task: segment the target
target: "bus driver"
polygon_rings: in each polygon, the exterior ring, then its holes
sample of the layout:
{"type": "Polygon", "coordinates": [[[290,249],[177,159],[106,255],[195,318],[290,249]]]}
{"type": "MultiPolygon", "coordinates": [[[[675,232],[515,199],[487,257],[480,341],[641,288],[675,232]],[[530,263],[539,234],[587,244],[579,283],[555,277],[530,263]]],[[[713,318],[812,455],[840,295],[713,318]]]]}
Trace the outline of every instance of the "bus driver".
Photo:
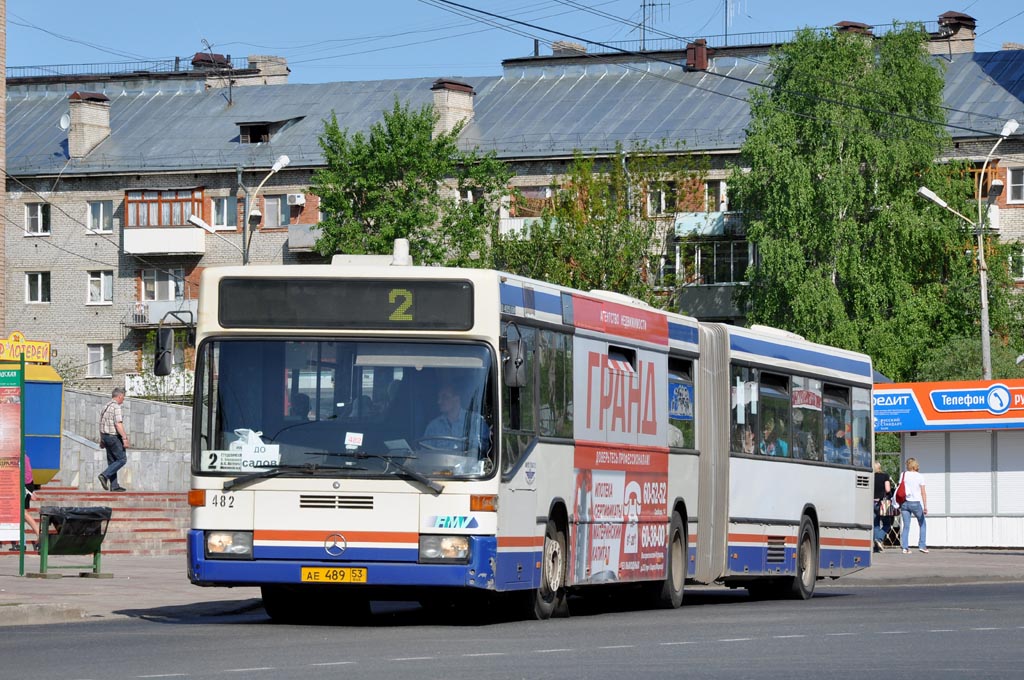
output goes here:
{"type": "Polygon", "coordinates": [[[437,394],[437,403],[441,414],[427,425],[422,439],[430,449],[459,450],[477,454],[488,451],[490,446],[490,435],[488,426],[480,414],[467,412],[462,406],[461,399],[453,385],[446,383],[441,386],[437,394]]]}

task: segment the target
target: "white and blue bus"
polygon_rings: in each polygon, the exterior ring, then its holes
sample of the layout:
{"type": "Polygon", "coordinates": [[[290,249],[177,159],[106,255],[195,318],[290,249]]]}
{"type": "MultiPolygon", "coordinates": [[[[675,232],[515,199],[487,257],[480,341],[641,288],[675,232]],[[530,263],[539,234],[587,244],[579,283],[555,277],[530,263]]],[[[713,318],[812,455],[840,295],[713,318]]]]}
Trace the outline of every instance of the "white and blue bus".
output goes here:
{"type": "Polygon", "coordinates": [[[201,586],[261,586],[267,612],[277,621],[307,621],[317,612],[347,618],[367,613],[372,599],[418,600],[429,606],[487,598],[541,619],[567,612],[567,594],[624,584],[661,607],[679,607],[686,582],[743,587],[755,595],[811,598],[818,578],[833,578],[870,566],[872,497],[871,362],[868,356],[814,344],[779,330],[702,323],[613,293],[577,291],[495,271],[355,263],[346,265],[257,266],[207,269],[202,276],[197,334],[188,573],[201,586]]]}

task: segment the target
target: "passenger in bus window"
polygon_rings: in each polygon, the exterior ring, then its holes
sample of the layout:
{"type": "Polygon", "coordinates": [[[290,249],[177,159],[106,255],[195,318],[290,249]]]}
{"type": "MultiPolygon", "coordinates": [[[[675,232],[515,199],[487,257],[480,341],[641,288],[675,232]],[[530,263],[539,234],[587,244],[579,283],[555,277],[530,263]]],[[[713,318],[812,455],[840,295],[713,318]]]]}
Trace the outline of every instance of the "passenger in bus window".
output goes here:
{"type": "Polygon", "coordinates": [[[775,431],[774,431],[776,440],[775,447],[775,451],[773,455],[781,457],[789,457],[789,444],[787,440],[786,429],[786,424],[781,418],[776,421],[775,431]]]}
{"type": "Polygon", "coordinates": [[[785,455],[779,445],[779,441],[777,435],[777,420],[767,415],[764,419],[763,435],[759,448],[761,454],[769,456],[780,456],[785,455]]]}
{"type": "Polygon", "coordinates": [[[470,451],[475,453],[488,451],[490,447],[490,433],[487,424],[479,413],[471,413],[463,408],[461,398],[453,385],[445,382],[439,389],[437,395],[437,403],[441,414],[427,424],[422,440],[427,447],[437,449],[470,451]]]}

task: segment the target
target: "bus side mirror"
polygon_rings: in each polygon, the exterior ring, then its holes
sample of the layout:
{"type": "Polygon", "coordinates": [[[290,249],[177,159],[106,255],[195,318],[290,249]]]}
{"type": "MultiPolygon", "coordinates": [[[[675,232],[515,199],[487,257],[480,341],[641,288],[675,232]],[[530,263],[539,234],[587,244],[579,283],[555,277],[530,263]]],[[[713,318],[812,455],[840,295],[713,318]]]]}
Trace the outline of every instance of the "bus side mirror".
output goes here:
{"type": "Polygon", "coordinates": [[[158,328],[156,334],[156,347],[154,359],[154,367],[153,371],[155,376],[165,376],[170,375],[173,367],[174,343],[174,328],[158,328]]]}
{"type": "Polygon", "coordinates": [[[525,386],[527,382],[527,377],[524,354],[525,350],[522,339],[508,339],[506,350],[503,357],[503,372],[504,384],[508,387],[513,388],[517,388],[525,386]]]}

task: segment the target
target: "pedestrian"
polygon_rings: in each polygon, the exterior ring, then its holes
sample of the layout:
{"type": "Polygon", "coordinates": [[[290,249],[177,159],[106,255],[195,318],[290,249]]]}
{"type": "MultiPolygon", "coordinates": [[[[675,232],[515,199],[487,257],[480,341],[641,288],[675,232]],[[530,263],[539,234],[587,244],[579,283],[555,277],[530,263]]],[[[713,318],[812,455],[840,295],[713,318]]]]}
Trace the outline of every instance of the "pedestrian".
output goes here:
{"type": "Polygon", "coordinates": [[[118,387],[113,389],[111,399],[101,412],[100,421],[101,445],[105,448],[108,465],[105,471],[97,476],[104,490],[115,491],[127,491],[118,483],[117,473],[126,463],[126,449],[129,445],[129,438],[124,426],[122,405],[125,398],[125,392],[123,388],[118,387]]]}
{"type": "MultiPolygon", "coordinates": [[[[25,522],[37,535],[36,547],[37,551],[39,544],[38,540],[41,540],[41,534],[39,525],[37,521],[29,512],[31,499],[35,498],[35,491],[40,487],[34,483],[33,475],[30,458],[26,455],[24,458],[25,465],[24,470],[24,483],[25,489],[24,506],[25,512],[24,514],[25,522]]],[[[9,550],[18,551],[20,547],[17,542],[13,542],[9,550]]],[[[26,541],[26,551],[27,549],[27,539],[26,541]]]]}
{"type": "Polygon", "coordinates": [[[892,526],[891,503],[891,496],[894,489],[890,475],[882,470],[881,464],[876,460],[874,464],[874,552],[882,552],[884,548],[884,541],[892,526]]]}
{"type": "Polygon", "coordinates": [[[902,519],[901,540],[901,547],[904,554],[910,553],[909,544],[909,532],[911,516],[915,517],[919,527],[918,548],[921,553],[928,553],[926,538],[927,495],[923,476],[919,471],[919,464],[916,458],[908,458],[906,465],[906,470],[901,477],[901,483],[905,486],[906,500],[900,507],[902,519]]]}

